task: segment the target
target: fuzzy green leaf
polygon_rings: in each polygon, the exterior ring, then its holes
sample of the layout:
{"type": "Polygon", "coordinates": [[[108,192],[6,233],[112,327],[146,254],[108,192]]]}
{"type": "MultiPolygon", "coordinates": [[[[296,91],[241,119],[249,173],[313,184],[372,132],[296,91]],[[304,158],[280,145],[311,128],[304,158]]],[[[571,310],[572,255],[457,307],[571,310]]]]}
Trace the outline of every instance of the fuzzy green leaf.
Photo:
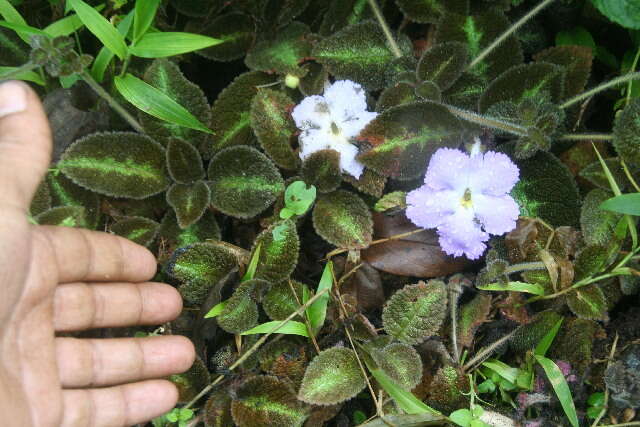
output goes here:
{"type": "Polygon", "coordinates": [[[120,219],[111,225],[111,231],[116,234],[130,240],[143,246],[149,246],[158,234],[160,228],[160,224],[150,219],[143,217],[126,217],[121,219],[120,219]]]}
{"type": "Polygon", "coordinates": [[[209,240],[220,240],[221,236],[220,230],[214,215],[211,211],[207,210],[198,222],[185,229],[181,229],[177,223],[177,219],[173,210],[169,210],[161,222],[160,236],[167,241],[168,246],[174,246],[178,248],[184,247],[192,244],[209,240]]]}
{"type": "Polygon", "coordinates": [[[141,134],[124,132],[113,133],[96,133],[78,140],[68,147],[58,163],[58,168],[75,183],[96,192],[110,196],[142,199],[161,192],[165,190],[169,183],[165,171],[165,151],[157,142],[141,134]]]}
{"type": "Polygon", "coordinates": [[[35,217],[36,222],[41,225],[48,225],[70,227],[86,228],[85,210],[84,207],[78,206],[61,206],[52,208],[40,214],[35,217]]]}
{"type": "Polygon", "coordinates": [[[207,58],[218,61],[231,61],[243,57],[252,45],[255,37],[255,22],[248,16],[241,13],[231,12],[217,17],[204,28],[198,31],[205,35],[221,40],[221,43],[195,52],[207,58]]]}
{"type": "Polygon", "coordinates": [[[436,334],[444,319],[447,303],[447,295],[444,283],[436,280],[432,280],[427,283],[421,282],[414,285],[408,285],[395,293],[387,302],[383,309],[382,318],[385,331],[403,343],[415,345],[421,343],[427,338],[436,334]]]}
{"type": "Polygon", "coordinates": [[[298,395],[298,399],[316,405],[333,405],[349,399],[358,394],[366,386],[365,379],[358,363],[356,353],[351,349],[339,347],[333,347],[320,352],[307,367],[298,395]]]}
{"type": "Polygon", "coordinates": [[[260,251],[255,277],[273,282],[279,282],[288,278],[295,268],[297,264],[300,243],[295,223],[290,220],[284,220],[274,224],[265,230],[255,239],[253,253],[260,247],[260,251]],[[278,236],[274,235],[274,230],[279,227],[279,231],[278,236]]]}
{"type": "Polygon", "coordinates": [[[99,223],[101,214],[100,209],[100,196],[94,192],[77,185],[63,174],[49,173],[46,178],[51,199],[51,206],[80,206],[85,208],[85,216],[88,228],[95,229],[99,223]]]}
{"type": "Polygon", "coordinates": [[[301,427],[308,416],[309,408],[297,399],[294,391],[290,384],[273,376],[259,376],[252,377],[243,382],[235,392],[232,404],[233,419],[238,427],[261,427],[265,426],[282,427],[301,427]]]}
{"type": "Polygon", "coordinates": [[[214,285],[237,267],[237,259],[229,249],[222,245],[211,243],[196,243],[190,246],[176,250],[167,264],[167,273],[173,278],[183,283],[179,289],[183,297],[190,303],[197,304],[202,303],[214,285]]]}
{"type": "Polygon", "coordinates": [[[209,151],[213,153],[230,146],[251,143],[253,136],[250,113],[253,97],[258,93],[258,86],[267,85],[275,81],[275,77],[261,72],[248,72],[240,75],[220,93],[212,108],[212,128],[215,132],[212,146],[209,151]]]}
{"type": "Polygon", "coordinates": [[[112,52],[122,60],[127,56],[127,48],[124,37],[120,34],[112,24],[91,6],[81,0],[68,0],[68,2],[78,15],[78,17],[91,32],[112,52]]]}
{"type": "Polygon", "coordinates": [[[36,216],[41,213],[48,210],[52,207],[52,201],[51,192],[48,183],[44,179],[39,185],[34,195],[29,208],[29,214],[32,216],[36,216]]]}
{"type": "Polygon", "coordinates": [[[445,13],[447,0],[396,0],[397,5],[406,16],[406,17],[412,21],[420,23],[429,23],[436,24],[440,18],[445,13]]]}
{"type": "Polygon", "coordinates": [[[209,203],[210,197],[210,191],[208,185],[203,181],[199,181],[194,184],[175,184],[168,190],[166,195],[167,203],[174,209],[179,226],[183,229],[192,225],[198,221],[202,216],[209,203]]]}
{"type": "Polygon", "coordinates": [[[369,5],[367,0],[334,0],[326,3],[330,3],[322,19],[319,32],[323,36],[330,36],[334,34],[338,31],[349,25],[361,22],[367,19],[374,19],[374,15],[369,5]]]}
{"type": "Polygon", "coordinates": [[[593,284],[581,287],[567,295],[567,305],[576,316],[586,319],[597,320],[606,320],[607,303],[606,299],[600,287],[596,284],[593,284]]]}
{"type": "Polygon", "coordinates": [[[492,307],[492,299],[491,295],[485,292],[479,292],[473,299],[459,308],[458,313],[458,343],[460,347],[472,348],[475,334],[478,328],[489,319],[489,314],[492,307]]]}
{"type": "Polygon", "coordinates": [[[170,0],[171,5],[180,13],[190,17],[201,17],[214,16],[215,12],[223,8],[226,4],[226,0],[170,0]]]}
{"type": "MultiPolygon", "coordinates": [[[[280,334],[297,335],[307,337],[309,337],[309,335],[305,324],[300,322],[294,321],[289,321],[281,327],[274,332],[280,334]]],[[[283,322],[281,321],[272,321],[261,324],[241,333],[241,335],[264,334],[269,333],[277,326],[283,322]]]]}
{"type": "Polygon", "coordinates": [[[536,354],[535,357],[538,362],[543,368],[556,394],[569,421],[573,427],[578,427],[579,424],[573,399],[570,390],[563,374],[559,367],[550,359],[536,354]]]}
{"type": "Polygon", "coordinates": [[[372,240],[373,222],[369,208],[360,197],[353,193],[342,190],[338,191],[319,197],[313,211],[313,224],[316,231],[320,236],[330,243],[341,248],[357,249],[367,247],[372,240]]]}
{"type": "Polygon", "coordinates": [[[259,314],[257,305],[251,294],[252,286],[250,281],[240,284],[231,297],[226,301],[222,310],[217,317],[218,325],[227,332],[234,334],[239,334],[252,328],[257,324],[259,314]]]}
{"type": "MultiPolygon", "coordinates": [[[[471,15],[448,12],[443,14],[438,24],[435,39],[443,41],[464,43],[471,57],[474,58],[512,25],[501,11],[491,8],[485,8],[479,14],[471,15]]],[[[469,71],[487,81],[492,80],[511,67],[523,63],[523,57],[522,50],[516,36],[512,34],[496,48],[483,60],[469,71]]]]}
{"type": "Polygon", "coordinates": [[[300,157],[293,151],[292,144],[297,130],[290,113],[294,105],[294,101],[282,92],[262,88],[252,100],[250,116],[251,125],[261,146],[276,164],[282,168],[293,170],[298,169],[300,162],[300,157]]]}
{"type": "MultiPolygon", "coordinates": [[[[591,163],[579,171],[579,176],[587,180],[593,185],[602,189],[610,191],[611,187],[601,164],[599,160],[591,163]]],[[[624,171],[618,158],[609,158],[603,160],[612,175],[616,183],[618,183],[621,189],[625,189],[626,177],[624,171]]]]}
{"type": "Polygon", "coordinates": [[[458,42],[449,42],[437,44],[424,52],[418,64],[416,74],[419,81],[430,81],[434,83],[443,91],[451,87],[462,74],[466,68],[469,61],[469,56],[466,44],[458,42]]]}
{"type": "Polygon", "coordinates": [[[556,102],[562,98],[564,91],[564,75],[563,68],[554,64],[539,62],[516,66],[506,71],[493,81],[486,89],[479,101],[479,111],[484,114],[493,105],[502,101],[509,101],[520,104],[524,99],[545,96],[556,102]]]}
{"type": "MultiPolygon", "coordinates": [[[[160,59],[153,62],[147,69],[144,75],[145,82],[152,86],[184,108],[201,123],[206,124],[211,121],[211,110],[205,94],[200,87],[187,79],[181,71],[177,64],[165,59],[160,59]]],[[[141,123],[149,135],[165,145],[172,138],[178,138],[190,143],[199,149],[209,140],[210,136],[202,130],[184,126],[181,124],[169,121],[162,117],[158,120],[156,115],[144,110],[139,114],[141,123]]]]}
{"type": "Polygon", "coordinates": [[[414,86],[408,83],[400,82],[383,90],[376,104],[376,111],[382,112],[392,107],[404,104],[415,102],[417,98],[414,86]]]}
{"type": "Polygon", "coordinates": [[[294,22],[285,28],[278,30],[276,34],[271,38],[257,42],[253,48],[248,52],[244,62],[250,69],[260,71],[274,71],[281,74],[287,74],[302,77],[305,71],[298,65],[301,61],[310,56],[311,50],[310,29],[304,24],[298,22],[294,22]]]}
{"type": "Polygon", "coordinates": [[[328,78],[328,73],[325,67],[315,62],[308,62],[303,65],[306,74],[301,78],[299,84],[299,88],[303,95],[307,96],[316,95],[321,95],[324,90],[324,85],[328,78]]]}
{"type": "MultiPolygon", "coordinates": [[[[592,245],[604,245],[614,238],[616,226],[622,217],[618,213],[606,211],[606,205],[614,194],[609,191],[602,189],[594,189],[587,194],[582,204],[580,220],[582,233],[586,243],[592,245]]],[[[635,202],[636,206],[640,205],[640,199],[635,202]]],[[[620,212],[624,214],[630,212],[620,212]]],[[[636,209],[639,214],[640,210],[636,209]]]]}
{"type": "Polygon", "coordinates": [[[358,159],[368,167],[379,173],[396,179],[405,180],[416,178],[425,172],[430,157],[438,148],[458,146],[464,130],[458,119],[443,106],[429,102],[417,102],[391,108],[379,115],[366,126],[358,137],[361,146],[372,147],[359,155],[358,159]]]}
{"type": "Polygon", "coordinates": [[[141,110],[155,117],[173,124],[208,133],[213,133],[185,108],[162,91],[137,78],[131,74],[128,73],[123,76],[116,76],[114,82],[117,89],[126,100],[141,110]]]}
{"type": "MultiPolygon", "coordinates": [[[[170,376],[169,380],[175,384],[179,392],[178,401],[180,403],[186,403],[196,396],[199,391],[208,385],[211,380],[210,375],[205,363],[197,356],[192,366],[185,373],[170,376]]],[[[179,412],[174,414],[179,417],[179,412]]]]}
{"type": "Polygon", "coordinates": [[[205,177],[205,172],[203,166],[202,159],[197,149],[190,144],[180,139],[174,138],[169,140],[166,151],[167,169],[172,179],[177,182],[185,184],[197,181],[205,177]]]}
{"type": "Polygon", "coordinates": [[[297,295],[294,296],[287,280],[273,285],[272,286],[263,298],[262,305],[265,312],[271,320],[284,320],[300,307],[299,306],[296,299],[301,299],[303,294],[303,287],[307,286],[294,280],[291,283],[297,295]]]}
{"type": "Polygon", "coordinates": [[[422,375],[422,362],[420,357],[416,350],[411,346],[403,343],[393,343],[381,349],[372,351],[370,354],[378,366],[398,385],[408,392],[421,382],[422,375]]]}
{"type": "Polygon", "coordinates": [[[339,79],[348,79],[358,82],[370,90],[380,89],[384,86],[385,72],[391,62],[395,57],[387,44],[384,34],[376,23],[369,21],[349,26],[316,44],[311,54],[320,63],[328,68],[329,72],[339,79]]]}
{"type": "Polygon", "coordinates": [[[340,153],[334,150],[328,149],[315,151],[305,159],[302,165],[301,173],[304,180],[307,184],[315,186],[320,193],[328,193],[337,189],[340,185],[342,181],[342,175],[340,165],[340,153]]]}
{"type": "Polygon", "coordinates": [[[564,67],[565,79],[564,91],[562,99],[569,98],[578,95],[583,91],[590,76],[593,59],[593,54],[591,49],[584,46],[567,45],[565,46],[558,46],[547,49],[535,55],[535,60],[537,61],[555,64],[564,67]]]}
{"type": "Polygon", "coordinates": [[[249,218],[254,217],[268,208],[285,189],[283,180],[278,170],[266,156],[254,148],[242,146],[228,148],[219,152],[212,160],[208,169],[208,175],[211,182],[211,201],[214,206],[225,214],[239,218],[249,218]]]}
{"type": "Polygon", "coordinates": [[[178,32],[150,32],[141,37],[136,44],[130,47],[129,51],[132,55],[144,58],[160,58],[178,55],[202,49],[222,43],[222,40],[215,39],[207,36],[197,34],[178,32]]]}

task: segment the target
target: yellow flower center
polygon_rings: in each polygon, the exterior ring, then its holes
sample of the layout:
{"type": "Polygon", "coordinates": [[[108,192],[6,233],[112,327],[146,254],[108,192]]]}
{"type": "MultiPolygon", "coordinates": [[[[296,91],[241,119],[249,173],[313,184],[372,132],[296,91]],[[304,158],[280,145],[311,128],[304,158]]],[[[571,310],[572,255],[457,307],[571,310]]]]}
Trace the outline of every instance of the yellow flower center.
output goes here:
{"type": "Polygon", "coordinates": [[[469,188],[468,187],[465,191],[463,196],[460,202],[463,207],[466,208],[471,208],[473,205],[471,194],[471,192],[469,188]]]}

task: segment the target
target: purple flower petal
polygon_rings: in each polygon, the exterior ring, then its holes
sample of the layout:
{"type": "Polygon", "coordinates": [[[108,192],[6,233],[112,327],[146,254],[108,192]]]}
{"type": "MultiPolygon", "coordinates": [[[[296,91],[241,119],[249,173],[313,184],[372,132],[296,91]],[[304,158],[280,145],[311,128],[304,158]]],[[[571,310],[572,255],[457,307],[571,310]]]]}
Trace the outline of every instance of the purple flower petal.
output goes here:
{"type": "Polygon", "coordinates": [[[440,245],[444,252],[450,255],[457,256],[465,255],[468,259],[473,260],[478,258],[482,255],[486,248],[485,242],[489,239],[489,235],[481,230],[480,226],[475,221],[473,217],[473,213],[471,209],[461,208],[453,215],[449,216],[445,222],[438,228],[439,240],[440,245]]]}
{"type": "Polygon", "coordinates": [[[434,228],[439,226],[445,221],[447,216],[454,214],[460,203],[460,195],[456,192],[450,190],[440,191],[436,191],[425,185],[408,193],[406,197],[407,208],[406,215],[413,223],[422,228],[434,228]]]}
{"type": "Polygon", "coordinates": [[[474,156],[470,161],[469,178],[469,186],[473,194],[480,194],[496,196],[501,196],[510,192],[513,187],[517,182],[519,177],[519,172],[518,168],[511,160],[508,156],[502,153],[488,151],[483,155],[474,156]]]}
{"type": "Polygon", "coordinates": [[[457,190],[463,193],[469,184],[468,179],[468,171],[470,160],[469,156],[460,150],[447,148],[440,148],[432,155],[425,177],[425,184],[435,190],[457,190]]]}
{"type": "Polygon", "coordinates": [[[507,195],[498,197],[479,194],[473,194],[473,208],[476,217],[483,225],[484,230],[488,233],[496,235],[501,235],[515,229],[517,220],[519,215],[519,207],[513,198],[507,195]]]}

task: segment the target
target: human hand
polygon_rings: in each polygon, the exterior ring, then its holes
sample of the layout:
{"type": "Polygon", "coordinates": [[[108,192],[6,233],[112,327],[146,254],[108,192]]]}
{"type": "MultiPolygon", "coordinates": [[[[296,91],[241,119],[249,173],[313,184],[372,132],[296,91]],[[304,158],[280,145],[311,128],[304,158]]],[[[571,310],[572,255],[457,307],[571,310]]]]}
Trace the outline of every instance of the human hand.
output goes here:
{"type": "Polygon", "coordinates": [[[83,339],[55,337],[55,332],[83,330],[93,328],[160,324],[173,319],[181,312],[182,303],[179,294],[169,285],[148,282],[155,274],[157,263],[148,250],[120,237],[74,228],[29,225],[27,214],[34,193],[49,166],[51,146],[50,129],[38,97],[25,83],[8,82],[0,84],[0,287],[0,413],[11,426],[126,426],[146,421],[171,409],[177,402],[177,391],[173,384],[161,378],[190,368],[195,356],[193,346],[188,339],[178,336],[164,336],[132,339],[83,339]]]}

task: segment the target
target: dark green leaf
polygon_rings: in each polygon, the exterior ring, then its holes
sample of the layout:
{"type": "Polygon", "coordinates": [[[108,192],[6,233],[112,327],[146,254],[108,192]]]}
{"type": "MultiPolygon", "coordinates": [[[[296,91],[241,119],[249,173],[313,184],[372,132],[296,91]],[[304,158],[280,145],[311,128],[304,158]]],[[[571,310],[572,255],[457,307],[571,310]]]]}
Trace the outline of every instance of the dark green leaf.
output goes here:
{"type": "MultiPolygon", "coordinates": [[[[595,189],[587,194],[582,204],[580,221],[582,233],[586,243],[592,245],[605,245],[614,238],[616,226],[621,219],[621,215],[603,210],[602,204],[613,196],[612,192],[602,189],[595,189]]],[[[640,198],[636,204],[640,203],[640,198]]],[[[630,212],[621,212],[625,214],[630,212]]]]}
{"type": "Polygon", "coordinates": [[[86,228],[87,226],[85,216],[85,209],[80,206],[61,206],[59,207],[55,207],[44,212],[35,217],[36,222],[41,225],[48,225],[70,227],[86,228]]]}
{"type": "Polygon", "coordinates": [[[376,105],[376,111],[382,112],[392,107],[413,102],[417,100],[414,86],[408,83],[397,83],[396,85],[389,87],[382,91],[376,105]]]}
{"type": "Polygon", "coordinates": [[[163,219],[161,224],[160,235],[166,241],[169,246],[174,246],[178,248],[187,246],[192,244],[209,240],[220,240],[221,236],[220,230],[214,215],[211,211],[207,210],[199,221],[186,229],[181,229],[177,223],[177,219],[173,210],[169,210],[163,219]]]}
{"type": "Polygon", "coordinates": [[[640,166],[640,98],[636,98],[631,101],[622,112],[616,115],[613,131],[613,144],[621,159],[628,164],[635,166],[640,166]]]}
{"type": "Polygon", "coordinates": [[[356,194],[343,190],[339,190],[319,197],[313,211],[313,224],[317,233],[328,242],[340,248],[357,249],[367,247],[372,240],[373,224],[371,213],[367,205],[356,194]]]}
{"type": "Polygon", "coordinates": [[[334,347],[320,352],[307,367],[297,399],[316,405],[331,405],[339,403],[351,398],[358,394],[366,385],[364,376],[358,363],[356,353],[350,349],[339,347],[334,347]]]}
{"type": "Polygon", "coordinates": [[[447,0],[396,0],[398,6],[406,16],[410,20],[421,23],[437,23],[441,16],[444,14],[447,0]]]}
{"type": "Polygon", "coordinates": [[[59,169],[75,183],[96,192],[110,196],[142,199],[161,192],[166,189],[169,183],[165,173],[165,153],[163,147],[148,137],[135,133],[119,132],[117,133],[96,133],[78,140],[68,147],[58,163],[59,169]]]}
{"type": "Polygon", "coordinates": [[[371,148],[361,153],[358,158],[366,166],[381,174],[397,179],[406,180],[419,177],[426,170],[429,158],[438,148],[458,146],[464,130],[458,119],[443,106],[429,102],[417,102],[391,108],[378,116],[365,127],[358,138],[361,146],[371,148]]]}
{"type": "Polygon", "coordinates": [[[451,87],[462,74],[465,70],[469,61],[469,55],[467,47],[464,43],[456,42],[439,43],[425,51],[420,60],[417,67],[416,74],[419,81],[423,81],[427,80],[434,83],[443,91],[451,87]]]}
{"type": "Polygon", "coordinates": [[[217,17],[203,29],[198,32],[222,41],[218,44],[196,52],[207,58],[218,61],[231,61],[243,57],[252,45],[255,37],[255,22],[248,16],[241,13],[231,12],[217,17]]]}
{"type": "Polygon", "coordinates": [[[422,377],[422,361],[417,351],[410,345],[399,343],[393,343],[379,350],[375,350],[370,353],[372,359],[376,362],[377,366],[385,372],[395,383],[406,391],[410,391],[419,384],[422,377]]]}
{"type": "Polygon", "coordinates": [[[274,37],[264,40],[258,41],[248,53],[245,59],[245,63],[250,69],[258,71],[274,71],[281,74],[287,74],[302,77],[305,71],[298,65],[301,61],[310,56],[311,48],[310,29],[304,24],[297,22],[293,22],[287,27],[278,31],[274,37]]]}
{"type": "Polygon", "coordinates": [[[298,169],[300,162],[299,155],[293,151],[292,144],[297,130],[290,113],[295,103],[285,93],[267,89],[261,89],[253,99],[251,106],[251,125],[262,147],[275,163],[282,168],[293,170],[298,169]]]}
{"type": "Polygon", "coordinates": [[[334,150],[328,149],[315,151],[305,159],[302,166],[301,173],[304,180],[307,184],[315,186],[320,193],[328,193],[337,189],[340,185],[342,181],[342,177],[340,165],[340,153],[334,150]]]}
{"type": "MultiPolygon", "coordinates": [[[[579,171],[579,176],[587,180],[592,184],[602,189],[609,191],[611,190],[609,182],[603,169],[602,164],[598,161],[591,163],[579,171]]],[[[618,158],[609,158],[604,160],[615,181],[616,181],[621,189],[625,189],[626,177],[624,171],[618,158]]]]}
{"type": "Polygon", "coordinates": [[[592,50],[584,46],[579,46],[571,45],[569,46],[558,46],[547,49],[535,55],[535,60],[537,61],[555,64],[564,67],[565,73],[565,80],[564,91],[562,99],[570,98],[579,94],[583,91],[590,75],[593,58],[592,50]]]}
{"type": "Polygon", "coordinates": [[[111,231],[116,234],[144,246],[150,245],[157,235],[161,225],[150,219],[143,217],[124,217],[126,218],[119,219],[111,225],[111,231]]]}
{"type": "Polygon", "coordinates": [[[173,180],[179,183],[191,183],[204,178],[205,173],[200,155],[195,147],[181,139],[173,138],[168,143],[166,151],[167,167],[169,174],[173,180]]]}
{"type": "MultiPolygon", "coordinates": [[[[221,312],[216,318],[219,326],[227,332],[234,334],[239,334],[252,328],[257,324],[259,314],[257,305],[251,294],[252,288],[251,280],[240,284],[231,297],[225,301],[221,312]]],[[[207,314],[211,317],[211,313],[207,314]]]]}
{"type": "Polygon", "coordinates": [[[265,313],[273,320],[284,320],[295,311],[299,308],[298,300],[302,300],[303,288],[307,286],[292,279],[291,283],[296,293],[294,296],[289,285],[289,279],[271,286],[263,299],[262,304],[265,313]]]}
{"type": "Polygon", "coordinates": [[[180,228],[184,229],[196,223],[202,216],[209,203],[210,197],[210,191],[208,185],[203,181],[199,181],[194,184],[174,184],[167,192],[166,196],[168,204],[173,208],[176,213],[178,224],[180,228]]]}
{"type": "Polygon", "coordinates": [[[421,343],[427,338],[436,334],[442,323],[446,314],[447,298],[446,288],[442,281],[432,280],[427,283],[421,282],[414,285],[408,285],[397,292],[389,299],[383,309],[382,317],[384,329],[388,334],[405,343],[415,345],[421,343]]]}
{"type": "Polygon", "coordinates": [[[255,239],[253,253],[260,247],[260,251],[255,277],[275,283],[286,280],[296,267],[298,260],[299,249],[300,243],[295,223],[290,220],[284,220],[276,223],[264,231],[255,239]],[[279,228],[279,235],[274,235],[274,229],[279,228]]]}
{"type": "Polygon", "coordinates": [[[77,185],[63,174],[50,173],[47,177],[47,181],[51,199],[51,206],[80,206],[85,208],[85,216],[88,228],[95,229],[99,223],[100,217],[100,197],[95,193],[77,185]]]}
{"type": "Polygon", "coordinates": [[[606,320],[607,303],[606,299],[602,291],[597,284],[593,284],[581,287],[567,295],[567,304],[573,313],[580,318],[595,320],[606,320]]]}

